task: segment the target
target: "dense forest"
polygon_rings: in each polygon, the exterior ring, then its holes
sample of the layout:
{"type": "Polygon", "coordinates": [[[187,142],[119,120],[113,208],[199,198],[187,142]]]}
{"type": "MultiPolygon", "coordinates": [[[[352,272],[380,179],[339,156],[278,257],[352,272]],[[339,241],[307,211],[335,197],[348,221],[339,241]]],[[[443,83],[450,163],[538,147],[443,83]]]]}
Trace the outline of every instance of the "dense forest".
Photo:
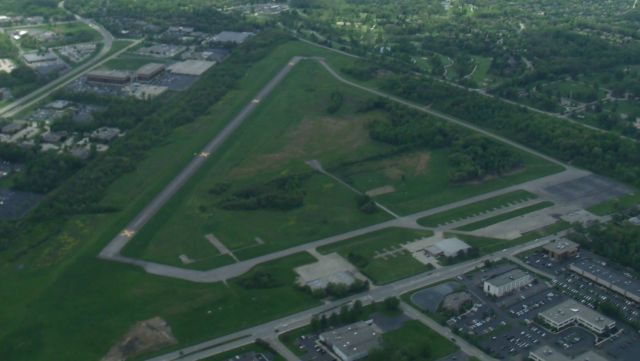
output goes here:
{"type": "Polygon", "coordinates": [[[496,101],[468,91],[436,82],[425,82],[421,77],[410,75],[397,75],[387,77],[383,85],[385,90],[411,100],[426,104],[432,104],[433,108],[485,128],[569,163],[636,185],[640,185],[640,144],[613,134],[600,132],[536,113],[518,106],[496,101]]]}
{"type": "Polygon", "coordinates": [[[613,222],[605,224],[598,223],[585,228],[580,227],[570,235],[571,239],[579,243],[584,247],[600,255],[613,260],[640,273],[640,227],[634,225],[624,221],[620,222],[613,222]]]}
{"type": "Polygon", "coordinates": [[[417,147],[425,147],[429,149],[447,149],[450,166],[450,172],[449,177],[452,182],[462,182],[482,179],[488,176],[498,176],[520,167],[523,163],[521,156],[508,146],[478,135],[409,109],[383,101],[374,101],[362,109],[369,109],[376,108],[385,110],[390,117],[375,121],[370,124],[369,133],[372,139],[409,149],[417,147]]]}

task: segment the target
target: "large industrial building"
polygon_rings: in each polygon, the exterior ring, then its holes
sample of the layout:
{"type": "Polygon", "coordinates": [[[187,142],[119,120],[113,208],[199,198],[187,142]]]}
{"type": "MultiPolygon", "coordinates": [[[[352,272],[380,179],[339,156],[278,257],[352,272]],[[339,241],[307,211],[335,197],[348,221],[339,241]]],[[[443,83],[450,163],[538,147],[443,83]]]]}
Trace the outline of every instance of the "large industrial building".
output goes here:
{"type": "Polygon", "coordinates": [[[319,340],[325,345],[342,361],[355,361],[366,357],[371,350],[380,346],[381,344],[382,331],[371,321],[364,321],[323,333],[319,336],[319,340]]]}
{"type": "Polygon", "coordinates": [[[213,37],[213,41],[217,42],[226,43],[226,42],[240,44],[247,40],[246,39],[254,34],[250,32],[242,32],[222,31],[213,37]]]}
{"type": "Polygon", "coordinates": [[[579,245],[572,241],[564,239],[559,239],[549,243],[544,246],[543,249],[550,257],[558,261],[564,260],[576,256],[579,250],[579,245]]]}
{"type": "Polygon", "coordinates": [[[200,76],[216,63],[211,61],[195,60],[187,60],[181,62],[175,63],[169,66],[168,69],[171,73],[181,75],[196,76],[200,76]]]}
{"type": "Polygon", "coordinates": [[[628,298],[629,299],[640,303],[640,280],[633,277],[628,273],[622,272],[607,266],[601,262],[597,262],[590,259],[582,259],[572,263],[569,267],[570,270],[603,286],[628,298]]]}
{"type": "Polygon", "coordinates": [[[165,65],[160,63],[149,63],[139,68],[136,72],[136,77],[138,80],[147,81],[152,79],[156,76],[162,73],[165,69],[165,65]]]}
{"type": "Polygon", "coordinates": [[[555,349],[551,347],[547,346],[543,346],[529,352],[529,358],[534,361],[608,361],[608,359],[600,355],[593,351],[588,351],[573,357],[569,357],[559,352],[555,349]]]}
{"type": "Polygon", "coordinates": [[[525,286],[533,282],[533,277],[528,273],[520,269],[514,269],[484,281],[484,285],[483,288],[485,293],[491,296],[497,297],[501,297],[507,294],[525,286]]]}
{"type": "Polygon", "coordinates": [[[559,304],[545,311],[538,313],[538,317],[554,330],[561,330],[569,326],[576,324],[583,326],[598,335],[603,335],[607,334],[615,329],[616,325],[615,321],[574,300],[570,299],[559,304]]]}
{"type": "Polygon", "coordinates": [[[120,85],[129,83],[131,79],[129,73],[121,71],[113,70],[95,70],[87,73],[87,81],[96,83],[111,84],[118,84],[120,85]]]}

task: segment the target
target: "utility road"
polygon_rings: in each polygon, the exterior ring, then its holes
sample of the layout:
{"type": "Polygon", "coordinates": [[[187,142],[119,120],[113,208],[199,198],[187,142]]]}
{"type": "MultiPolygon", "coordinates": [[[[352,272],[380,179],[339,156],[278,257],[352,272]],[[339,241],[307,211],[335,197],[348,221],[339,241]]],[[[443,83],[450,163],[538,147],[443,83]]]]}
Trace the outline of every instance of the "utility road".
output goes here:
{"type": "Polygon", "coordinates": [[[130,258],[121,255],[121,251],[135,235],[189,179],[203,164],[211,154],[215,153],[218,149],[249,116],[265,97],[269,95],[291,70],[304,57],[294,57],[241,111],[170,183],[129,223],[127,227],[108,244],[99,254],[99,258],[142,267],[147,272],[151,274],[204,283],[220,282],[242,275],[256,265],[294,254],[391,227],[426,228],[418,226],[417,219],[510,192],[517,189],[537,190],[559,183],[584,176],[590,173],[570,166],[522,145],[511,141],[458,119],[388,94],[352,82],[343,78],[321,59],[312,59],[319,61],[333,77],[348,85],[432,115],[473,130],[534,155],[563,166],[566,170],[560,173],[521,184],[505,188],[442,206],[387,221],[268,254],[207,271],[193,270],[130,258]]]}
{"type": "MultiPolygon", "coordinates": [[[[359,299],[364,305],[382,301],[387,298],[394,297],[449,279],[462,275],[483,266],[486,260],[496,261],[541,246],[556,238],[551,236],[544,238],[503,250],[481,258],[458,264],[441,268],[437,270],[421,274],[386,285],[374,288],[365,293],[352,296],[341,300],[331,301],[320,306],[253,327],[178,350],[147,360],[151,361],[196,361],[252,343],[257,339],[271,340],[282,334],[308,324],[313,315],[336,311],[343,305],[359,299]]],[[[477,348],[450,334],[450,333],[439,327],[434,329],[448,338],[453,337],[457,345],[466,353],[476,357],[483,361],[496,361],[477,348]]],[[[417,319],[421,322],[431,325],[431,321],[426,319],[413,311],[408,311],[409,316],[417,319]]],[[[407,306],[403,306],[407,312],[407,306]]]]}

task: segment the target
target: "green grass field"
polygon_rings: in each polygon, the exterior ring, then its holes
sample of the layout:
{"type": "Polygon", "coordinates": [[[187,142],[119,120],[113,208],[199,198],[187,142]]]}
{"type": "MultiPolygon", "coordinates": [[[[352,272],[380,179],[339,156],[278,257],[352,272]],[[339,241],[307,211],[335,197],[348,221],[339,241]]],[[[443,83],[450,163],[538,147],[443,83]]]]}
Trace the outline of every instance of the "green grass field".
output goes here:
{"type": "MultiPolygon", "coordinates": [[[[235,87],[204,116],[173,131],[169,137],[148,153],[132,172],[125,175],[112,184],[100,204],[118,210],[111,213],[70,216],[68,222],[58,225],[62,231],[48,242],[19,260],[0,264],[0,296],[3,305],[0,309],[0,354],[4,360],[33,361],[50,360],[52,356],[65,360],[98,360],[135,322],[157,316],[165,318],[172,327],[181,347],[248,327],[311,307],[319,302],[287,285],[265,290],[244,290],[233,280],[228,284],[196,284],[147,274],[140,268],[98,260],[96,255],[190,160],[257,92],[293,55],[322,56],[337,69],[352,62],[349,58],[298,42],[291,42],[281,46],[248,68],[235,87]]],[[[283,270],[308,262],[309,257],[297,256],[293,259],[281,260],[283,270]]],[[[196,179],[208,175],[205,169],[196,179]]],[[[293,273],[287,270],[287,277],[293,277],[293,273]]]]}
{"type": "Polygon", "coordinates": [[[107,69],[116,70],[128,70],[132,71],[136,70],[145,65],[151,63],[165,63],[166,60],[148,57],[134,56],[122,55],[118,57],[110,60],[105,63],[102,67],[107,69]]]}
{"type": "Polygon", "coordinates": [[[498,196],[480,201],[464,206],[456,208],[419,219],[418,223],[424,226],[433,227],[461,220],[494,210],[502,208],[511,204],[524,202],[537,197],[533,194],[523,190],[518,190],[498,196]]]}
{"type": "Polygon", "coordinates": [[[458,347],[449,340],[414,319],[406,322],[404,326],[400,329],[388,332],[383,335],[383,343],[393,350],[397,350],[414,346],[419,346],[428,345],[430,352],[429,356],[422,360],[434,361],[442,358],[458,350],[458,347]]]}
{"type": "Polygon", "coordinates": [[[477,65],[477,67],[475,71],[470,78],[480,86],[487,76],[487,75],[492,63],[492,59],[484,57],[477,56],[473,56],[474,59],[477,65]]]}
{"type": "Polygon", "coordinates": [[[377,252],[384,252],[385,249],[389,250],[396,249],[402,244],[410,242],[420,238],[432,236],[434,232],[416,230],[401,228],[390,228],[384,230],[354,238],[330,245],[319,248],[318,251],[323,254],[327,254],[337,252],[342,256],[346,258],[352,253],[364,258],[368,263],[365,265],[357,265],[360,271],[377,284],[385,284],[429,270],[429,269],[416,260],[406,251],[390,256],[385,259],[375,257],[377,252]]]}
{"type": "MultiPolygon", "coordinates": [[[[159,315],[168,320],[182,346],[231,332],[315,305],[317,301],[288,287],[242,295],[235,289],[219,284],[196,284],[148,275],[139,268],[97,260],[96,255],[173,177],[240,107],[250,100],[264,83],[269,79],[294,55],[321,55],[331,60],[335,55],[308,45],[294,42],[282,46],[252,66],[240,80],[238,85],[203,117],[174,131],[168,139],[150,152],[134,171],[122,177],[111,186],[102,204],[114,206],[120,212],[72,217],[63,227],[62,234],[29,256],[21,259],[20,266],[6,263],[0,265],[0,293],[3,303],[0,313],[0,354],[5,359],[24,361],[50,360],[52,355],[64,360],[98,360],[135,322],[159,315]],[[212,314],[205,314],[208,309],[214,310],[212,314]]],[[[339,56],[335,64],[348,61],[339,56]]]]}
{"type": "Polygon", "coordinates": [[[317,63],[303,61],[234,135],[139,234],[125,251],[127,255],[176,264],[181,250],[199,250],[196,254],[208,260],[218,255],[213,248],[207,251],[205,235],[212,233],[240,258],[244,259],[318,239],[389,219],[387,214],[380,212],[368,215],[357,209],[356,194],[328,177],[314,172],[305,164],[306,160],[317,159],[326,164],[364,156],[385,150],[385,146],[376,144],[368,138],[365,127],[366,122],[378,114],[356,114],[354,109],[365,98],[333,81],[317,63]],[[220,209],[217,205],[233,191],[260,184],[289,174],[308,174],[309,178],[302,185],[305,196],[303,206],[289,211],[262,210],[246,211],[220,209]],[[345,95],[345,103],[339,113],[328,115],[326,109],[330,94],[338,90],[345,95]],[[233,188],[222,195],[213,195],[208,191],[218,183],[229,183],[233,188]],[[257,237],[265,243],[258,244],[257,237]]]}
{"type": "Polygon", "coordinates": [[[553,206],[553,202],[541,202],[508,212],[476,222],[471,223],[458,228],[456,230],[467,231],[473,231],[490,226],[494,224],[498,223],[521,216],[546,208],[553,206]]]}

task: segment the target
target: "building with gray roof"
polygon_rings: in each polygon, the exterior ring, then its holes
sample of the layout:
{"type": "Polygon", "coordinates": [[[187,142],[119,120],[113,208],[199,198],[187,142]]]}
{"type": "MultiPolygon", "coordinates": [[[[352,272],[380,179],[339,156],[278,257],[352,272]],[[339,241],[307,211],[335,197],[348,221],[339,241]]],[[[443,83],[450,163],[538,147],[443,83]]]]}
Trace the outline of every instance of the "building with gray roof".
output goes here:
{"type": "Polygon", "coordinates": [[[593,351],[588,351],[573,357],[569,357],[561,353],[554,348],[549,346],[542,346],[534,350],[530,351],[529,358],[534,361],[609,361],[608,359],[593,351]]]}
{"type": "Polygon", "coordinates": [[[629,273],[618,270],[609,266],[604,262],[598,262],[592,259],[580,259],[570,265],[569,269],[574,272],[597,283],[634,301],[640,303],[640,281],[629,273]]]}
{"type": "Polygon", "coordinates": [[[572,325],[577,324],[583,326],[598,335],[606,334],[615,329],[616,325],[615,321],[582,304],[575,300],[569,299],[549,309],[539,313],[538,317],[554,330],[561,330],[572,325]]]}
{"type": "Polygon", "coordinates": [[[528,273],[518,268],[514,269],[484,281],[483,289],[486,294],[496,297],[501,297],[511,292],[528,285],[533,282],[534,278],[528,273]]]}
{"type": "Polygon", "coordinates": [[[323,333],[319,336],[320,341],[326,345],[341,361],[355,361],[366,357],[371,350],[381,346],[382,332],[372,321],[364,321],[353,324],[334,330],[323,333]]]}
{"type": "Polygon", "coordinates": [[[213,41],[218,42],[223,42],[221,43],[229,42],[239,44],[243,43],[246,39],[254,34],[250,32],[240,32],[226,31],[222,31],[213,37],[213,41]]]}

